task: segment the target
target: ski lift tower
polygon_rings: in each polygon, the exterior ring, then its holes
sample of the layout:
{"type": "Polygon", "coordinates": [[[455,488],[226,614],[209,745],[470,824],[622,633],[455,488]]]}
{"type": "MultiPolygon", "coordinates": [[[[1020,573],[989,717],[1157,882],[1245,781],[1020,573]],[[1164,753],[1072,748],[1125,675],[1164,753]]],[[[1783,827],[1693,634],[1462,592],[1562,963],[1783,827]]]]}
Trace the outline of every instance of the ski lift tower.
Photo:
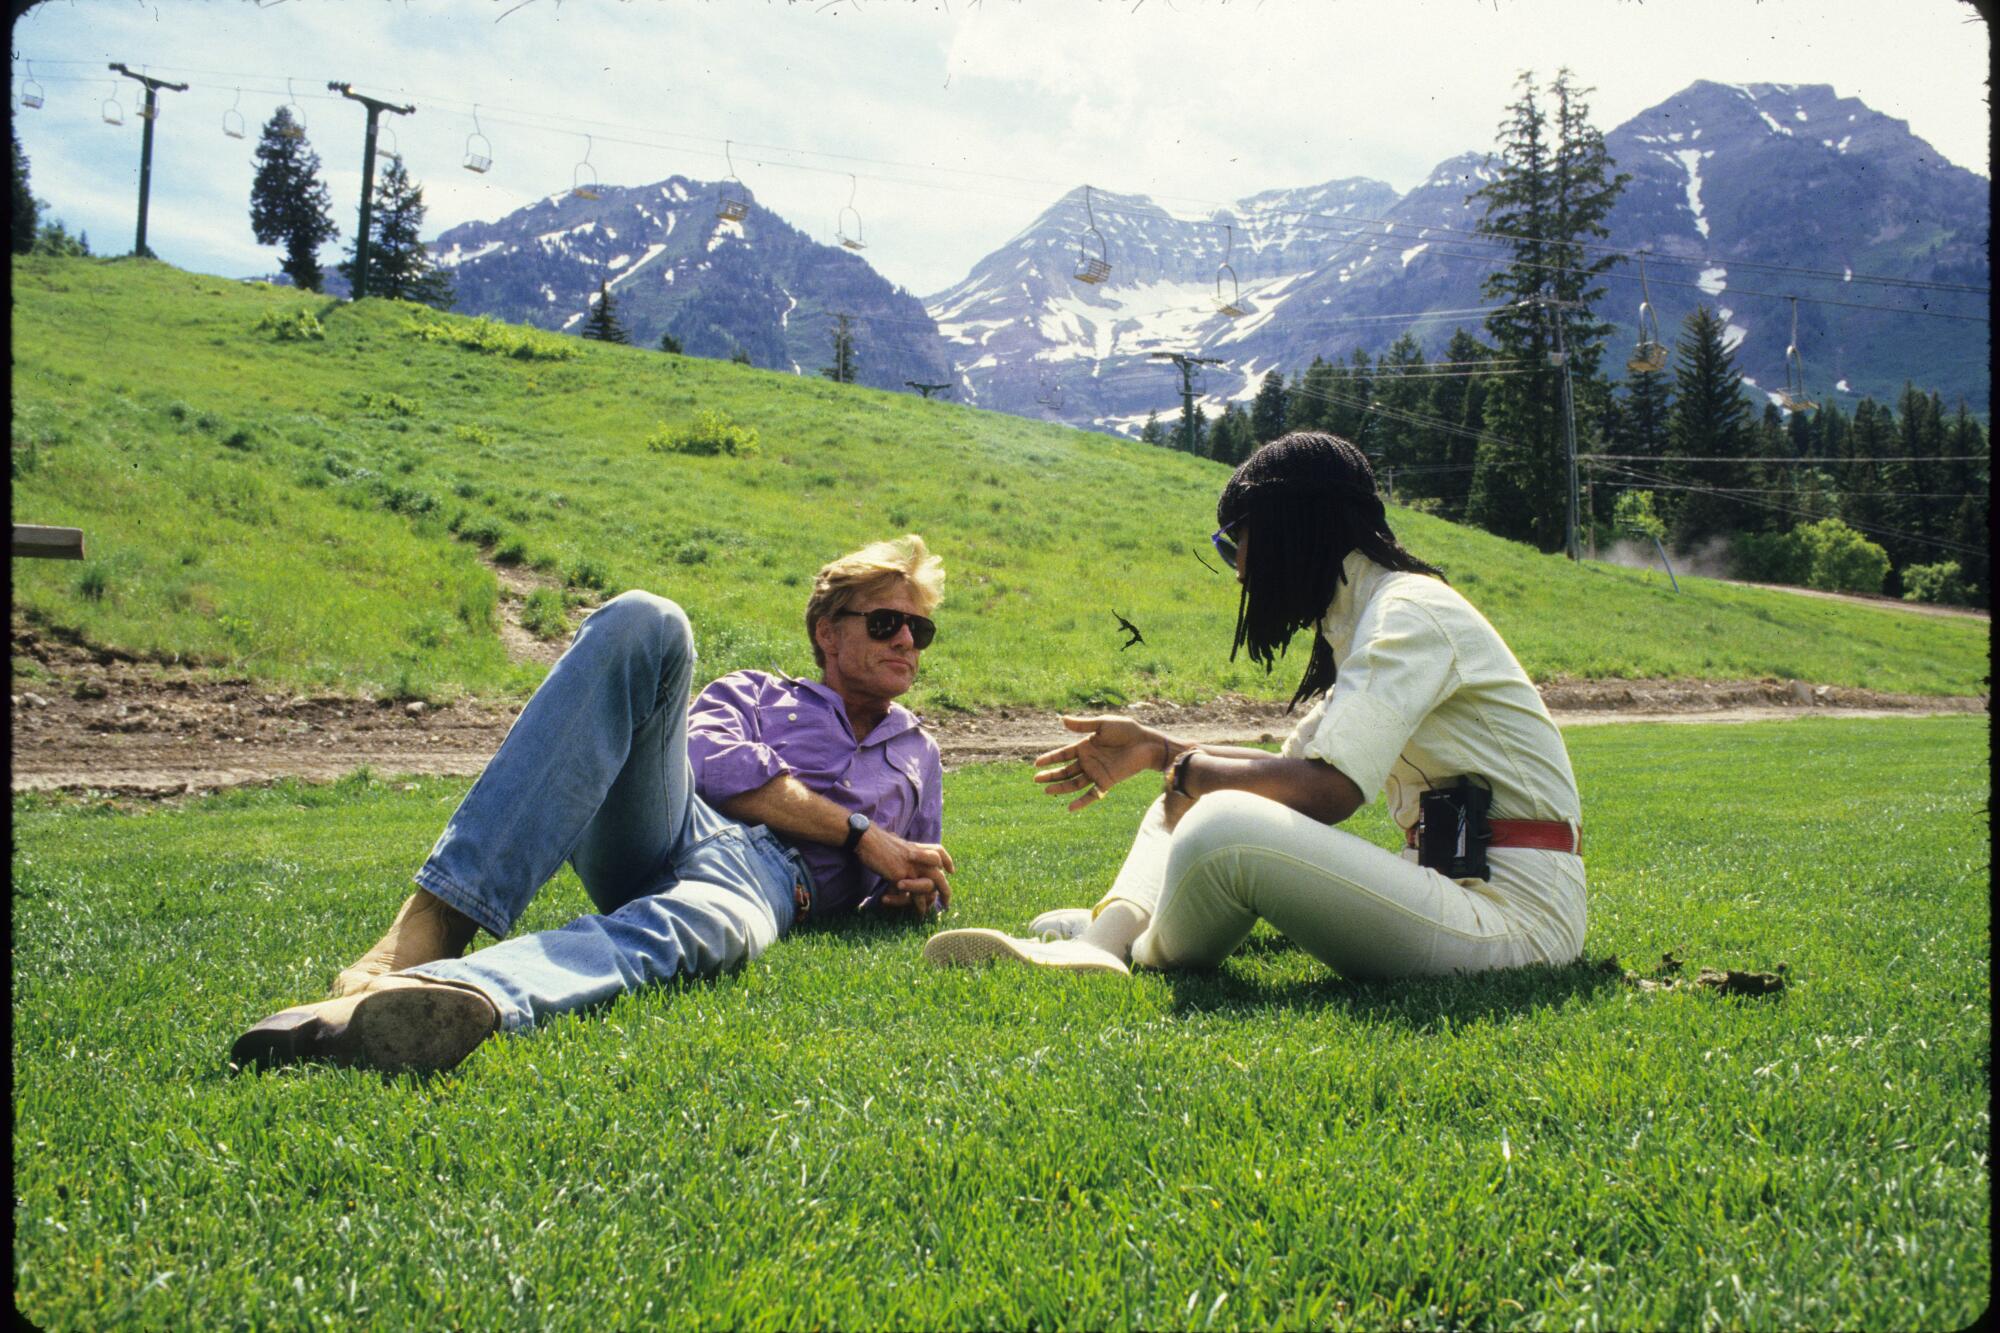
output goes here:
{"type": "Polygon", "coordinates": [[[121,62],[111,62],[108,68],[140,83],[145,87],[145,98],[141,113],[144,124],[142,135],[142,155],[140,176],[137,225],[134,254],[143,258],[149,253],[146,243],[146,237],[154,127],[158,114],[156,91],[162,88],[184,92],[190,85],[183,83],[176,84],[131,71],[121,62]]]}
{"type": "Polygon", "coordinates": [[[414,114],[414,105],[398,105],[356,94],[349,83],[330,81],[327,86],[347,98],[362,103],[367,109],[363,177],[356,248],[352,299],[357,301],[365,297],[368,272],[369,238],[379,115],[384,110],[403,115],[414,114]]]}
{"type": "Polygon", "coordinates": [[[1193,380],[1200,366],[1225,364],[1221,359],[1199,357],[1183,353],[1153,352],[1149,358],[1172,361],[1179,370],[1182,378],[1183,422],[1185,450],[1192,455],[1196,449],[1194,402],[1195,394],[1193,380]]]}

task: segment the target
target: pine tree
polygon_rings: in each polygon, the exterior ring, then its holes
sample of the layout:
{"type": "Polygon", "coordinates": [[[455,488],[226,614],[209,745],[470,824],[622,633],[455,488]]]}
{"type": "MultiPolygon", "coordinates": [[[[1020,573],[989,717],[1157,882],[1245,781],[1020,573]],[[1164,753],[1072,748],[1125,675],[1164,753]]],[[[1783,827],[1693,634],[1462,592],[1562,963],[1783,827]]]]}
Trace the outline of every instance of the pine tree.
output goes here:
{"type": "MultiPolygon", "coordinates": [[[[1750,406],[1741,393],[1742,377],[1735,365],[1733,353],[1724,343],[1725,324],[1703,305],[1687,317],[1678,346],[1675,399],[1669,419],[1667,456],[1674,461],[1740,457],[1751,452],[1750,406]]],[[[1744,464],[1732,463],[1669,464],[1664,470],[1678,484],[1687,486],[1670,519],[1676,545],[1688,551],[1715,537],[1741,530],[1746,526],[1746,508],[1738,500],[1712,492],[1755,486],[1754,474],[1744,464]]]]}
{"type": "MultiPolygon", "coordinates": [[[[1421,465],[1438,470],[1418,474],[1406,490],[1412,495],[1437,499],[1439,513],[1456,521],[1463,513],[1475,462],[1477,437],[1482,427],[1488,379],[1479,375],[1451,376],[1433,378],[1427,414],[1456,429],[1428,429],[1421,435],[1417,458],[1421,465]]],[[[1446,346],[1445,362],[1468,363],[1490,359],[1494,350],[1460,327],[1446,346]]],[[[1469,369],[1460,363],[1453,370],[1469,369]]]]}
{"type": "Polygon", "coordinates": [[[1877,461],[1897,452],[1897,427],[1892,410],[1866,398],[1857,406],[1847,435],[1840,486],[1840,518],[1880,545],[1887,539],[1884,529],[1894,526],[1894,498],[1885,494],[1884,465],[1877,461]]]}
{"type": "MultiPolygon", "coordinates": [[[[753,364],[751,356],[747,348],[739,345],[732,352],[730,359],[732,363],[749,366],[753,364]]],[[[669,350],[679,351],[678,345],[674,348],[669,350]]]]}
{"type": "Polygon", "coordinates": [[[1161,447],[1167,443],[1162,425],[1156,411],[1150,411],[1140,433],[1140,443],[1161,447]]]}
{"type": "Polygon", "coordinates": [[[820,374],[838,383],[851,383],[855,381],[856,362],[853,338],[846,318],[839,318],[832,332],[834,361],[832,365],[822,368],[820,374]]]}
{"type": "Polygon", "coordinates": [[[324,275],[316,257],[320,246],[340,236],[332,219],[330,191],[319,175],[321,164],[286,106],[280,106],[264,127],[254,157],[258,165],[251,192],[251,224],[258,243],[283,246],[286,253],[280,267],[299,289],[320,291],[324,275]]]}
{"type": "Polygon", "coordinates": [[[1372,399],[1383,410],[1371,416],[1371,439],[1378,474],[1400,470],[1405,473],[1403,491],[1408,491],[1409,468],[1420,463],[1423,427],[1412,419],[1425,412],[1430,396],[1430,379],[1412,377],[1427,364],[1420,345],[1412,334],[1405,332],[1383,355],[1377,365],[1372,399]]]}
{"type": "Polygon", "coordinates": [[[1316,354],[1311,364],[1288,393],[1287,401],[1286,432],[1323,429],[1328,406],[1328,395],[1332,392],[1334,383],[1334,368],[1316,354]]]}
{"type": "Polygon", "coordinates": [[[1257,446],[1279,437],[1286,432],[1287,408],[1287,395],[1282,374],[1274,368],[1263,377],[1250,412],[1251,433],[1257,446]]]}
{"type": "MultiPolygon", "coordinates": [[[[683,347],[679,339],[670,332],[663,332],[659,342],[661,352],[680,355],[683,351],[683,347]]],[[[747,362],[747,352],[744,358],[747,362]]]]}
{"type": "MultiPolygon", "coordinates": [[[[419,237],[425,214],[422,187],[411,179],[400,155],[391,155],[377,183],[371,213],[366,296],[414,302],[443,310],[456,303],[450,275],[434,262],[419,237]]],[[[355,276],[355,246],[347,246],[348,258],[339,264],[337,271],[352,284],[355,276]]]]}
{"type": "Polygon", "coordinates": [[[610,291],[609,280],[600,282],[600,293],[584,322],[581,338],[619,344],[628,344],[631,339],[616,315],[614,299],[610,291]]]}
{"type": "Polygon", "coordinates": [[[1639,371],[1628,373],[1616,432],[1610,437],[1618,447],[1617,452],[1658,459],[1666,454],[1668,427],[1672,403],[1667,377],[1664,372],[1639,371]]]}
{"type": "MultiPolygon", "coordinates": [[[[1601,133],[1589,124],[1585,93],[1564,69],[1547,88],[1554,101],[1554,122],[1536,97],[1532,72],[1519,76],[1520,94],[1502,125],[1497,178],[1469,197],[1484,203],[1483,226],[1510,238],[1511,262],[1487,278],[1482,292],[1504,302],[1485,322],[1499,356],[1527,367],[1548,367],[1559,345],[1567,354],[1579,421],[1596,417],[1607,389],[1596,379],[1604,338],[1612,326],[1595,319],[1590,307],[1604,292],[1597,279],[1617,257],[1585,251],[1585,242],[1608,235],[1605,221],[1628,176],[1614,173],[1601,133]]],[[[1565,540],[1568,479],[1562,379],[1560,373],[1517,375],[1495,379],[1484,407],[1489,436],[1482,441],[1467,513],[1472,521],[1491,531],[1556,551],[1565,540]]]]}
{"type": "Polygon", "coordinates": [[[1321,428],[1350,441],[1359,447],[1372,452],[1374,423],[1368,408],[1373,394],[1374,377],[1367,351],[1357,346],[1352,353],[1348,367],[1334,367],[1328,386],[1333,400],[1322,405],[1321,428]]]}
{"type": "Polygon", "coordinates": [[[10,124],[13,169],[12,224],[11,244],[13,253],[20,254],[30,253],[34,248],[38,227],[39,212],[38,203],[32,195],[29,176],[29,159],[21,147],[17,133],[10,124]]]}

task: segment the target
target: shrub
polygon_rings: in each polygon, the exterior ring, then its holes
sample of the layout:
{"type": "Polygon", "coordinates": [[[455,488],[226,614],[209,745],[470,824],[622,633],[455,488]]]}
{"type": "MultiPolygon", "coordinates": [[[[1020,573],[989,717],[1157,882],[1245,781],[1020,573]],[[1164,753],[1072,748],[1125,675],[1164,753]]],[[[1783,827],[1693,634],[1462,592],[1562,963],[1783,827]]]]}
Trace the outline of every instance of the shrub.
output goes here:
{"type": "Polygon", "coordinates": [[[324,340],[325,330],[317,318],[308,308],[296,306],[289,309],[268,311],[260,318],[253,331],[270,333],[277,341],[292,341],[324,340]]]}
{"type": "Polygon", "coordinates": [[[527,549],[524,541],[517,537],[508,539],[497,546],[492,557],[496,564],[509,565],[519,565],[527,559],[527,549]]]}
{"type": "Polygon", "coordinates": [[[492,546],[498,544],[504,536],[504,530],[497,521],[489,516],[472,517],[458,528],[458,536],[481,546],[492,546]]]}
{"type": "Polygon", "coordinates": [[[703,456],[740,456],[754,454],[759,446],[756,429],[736,423],[719,411],[705,410],[698,413],[693,424],[669,428],[664,422],[646,440],[647,447],[656,452],[703,456]]]}
{"type": "Polygon", "coordinates": [[[543,588],[534,591],[528,596],[523,607],[521,622],[525,629],[539,638],[546,640],[560,637],[569,631],[562,595],[554,589],[543,588]]]}
{"type": "Polygon", "coordinates": [[[91,601],[102,601],[109,589],[109,572],[105,565],[96,561],[90,561],[84,566],[78,575],[77,588],[80,595],[91,601]]]}
{"type": "Polygon", "coordinates": [[[1793,530],[1808,552],[1807,586],[1820,590],[1879,594],[1890,568],[1889,558],[1882,547],[1868,540],[1837,518],[1828,518],[1799,526],[1793,530]]]}
{"type": "Polygon", "coordinates": [[[607,585],[608,575],[602,563],[592,557],[582,557],[571,564],[565,574],[565,581],[568,586],[602,589],[607,585]]]}
{"type": "Polygon", "coordinates": [[[476,351],[532,361],[561,361],[575,358],[581,352],[574,340],[561,339],[534,329],[482,317],[475,319],[413,319],[407,326],[409,333],[420,340],[458,346],[476,351]]]}
{"type": "Polygon", "coordinates": [[[480,446],[491,446],[496,443],[497,438],[493,431],[485,427],[477,425],[458,425],[453,428],[453,437],[480,446]]]}
{"type": "Polygon", "coordinates": [[[400,416],[414,416],[420,409],[417,403],[396,393],[371,391],[363,394],[362,405],[365,410],[381,414],[400,416]]]}
{"type": "Polygon", "coordinates": [[[678,564],[689,565],[704,563],[712,556],[711,548],[704,543],[691,541],[684,544],[675,550],[673,558],[678,564]]]}
{"type": "Polygon", "coordinates": [[[1780,533],[1750,533],[1738,535],[1731,540],[1731,568],[1735,577],[1754,582],[1802,585],[1808,581],[1811,569],[1811,554],[1803,538],[1795,531],[1780,533]]]}
{"type": "Polygon", "coordinates": [[[1657,516],[1653,492],[1645,490],[1635,490],[1622,492],[1614,502],[1613,521],[1615,527],[1636,536],[1656,539],[1663,538],[1666,532],[1666,524],[1657,516]]]}
{"type": "Polygon", "coordinates": [[[1963,578],[1960,565],[1955,561],[1945,561],[1933,564],[1908,566],[1902,571],[1903,600],[1916,602],[1962,604],[1969,602],[1969,590],[1963,578]]]}

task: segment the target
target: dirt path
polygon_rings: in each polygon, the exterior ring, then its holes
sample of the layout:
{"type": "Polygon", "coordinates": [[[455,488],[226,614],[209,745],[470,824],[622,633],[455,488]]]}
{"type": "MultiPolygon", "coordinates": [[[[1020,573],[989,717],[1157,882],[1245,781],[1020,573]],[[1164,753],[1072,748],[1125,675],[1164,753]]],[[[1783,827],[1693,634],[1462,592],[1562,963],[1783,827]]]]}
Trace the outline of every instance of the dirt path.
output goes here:
{"type": "Polygon", "coordinates": [[[1834,592],[1791,585],[1777,585],[1729,580],[1718,580],[1737,586],[1753,588],[1837,601],[1884,610],[1899,611],[1925,615],[1990,621],[1990,612],[1980,609],[1915,602],[1909,602],[1887,597],[1834,592]]]}
{"type": "MultiPolygon", "coordinates": [[[[519,707],[474,701],[443,705],[287,695],[245,679],[222,679],[69,642],[15,620],[12,652],[39,665],[41,677],[13,680],[12,790],[90,790],[115,795],[165,797],[290,777],[329,781],[364,765],[386,774],[476,775],[497,747],[519,707]]],[[[1741,722],[1835,710],[1843,717],[1985,711],[1987,699],[1898,696],[1785,682],[1555,682],[1543,686],[1543,695],[1561,726],[1628,721],[1741,722]]],[[[1004,709],[926,719],[949,765],[1027,758],[1062,741],[1054,715],[1039,710],[1004,709]]],[[[1202,706],[1135,705],[1128,714],[1196,741],[1251,743],[1281,739],[1292,725],[1279,704],[1227,696],[1202,706]]],[[[530,640],[521,650],[552,654],[557,646],[530,640]]]]}

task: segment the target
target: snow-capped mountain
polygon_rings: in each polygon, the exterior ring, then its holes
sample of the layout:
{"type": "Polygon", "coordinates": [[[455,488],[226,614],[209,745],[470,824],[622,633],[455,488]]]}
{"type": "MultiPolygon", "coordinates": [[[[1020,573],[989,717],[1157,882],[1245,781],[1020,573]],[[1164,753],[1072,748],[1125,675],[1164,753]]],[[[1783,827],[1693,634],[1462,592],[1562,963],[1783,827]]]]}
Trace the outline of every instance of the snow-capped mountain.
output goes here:
{"type": "Polygon", "coordinates": [[[831,362],[835,312],[848,312],[858,352],[858,382],[900,390],[906,380],[944,382],[949,364],[936,328],[918,299],[879,276],[857,252],[816,242],[752,200],[740,221],[720,217],[721,185],[677,176],[643,187],[599,186],[594,199],[558,193],[496,221],[464,223],[427,242],[429,252],[454,278],[459,312],[575,332],[608,281],[618,318],[636,346],[657,346],[663,333],[673,333],[688,354],[725,359],[742,349],[756,366],[810,375],[831,362]]]}
{"type": "MultiPolygon", "coordinates": [[[[1480,331],[1481,282],[1506,254],[1477,235],[1481,210],[1466,197],[1494,176],[1486,153],[1469,153],[1440,164],[1423,183],[1401,197],[1382,182],[1354,180],[1253,196],[1212,217],[1178,220],[1143,196],[1069,193],[955,286],[925,302],[950,342],[963,397],[989,408],[1133,432],[1149,411],[1178,412],[1178,374],[1148,353],[1175,350],[1224,360],[1204,375],[1207,398],[1248,398],[1270,368],[1298,372],[1316,355],[1343,360],[1358,346],[1374,355],[1411,330],[1435,357],[1456,327],[1480,331]],[[1100,255],[1112,265],[1108,280],[1093,286],[1073,276],[1083,254],[1100,255]]],[[[1608,151],[1630,179],[1609,221],[1608,246],[1651,251],[1646,284],[1666,342],[1698,301],[1725,314],[1745,377],[1765,391],[1784,385],[1792,296],[1984,315],[1983,295],[1923,292],[1808,275],[1805,269],[1986,287],[1987,182],[1946,162],[1899,122],[1825,86],[1725,85],[1701,81],[1607,134],[1608,151]]],[[[1824,397],[1893,396],[1906,378],[1986,410],[1991,395],[1984,326],[1801,301],[1798,337],[1810,389],[1824,397]]],[[[1600,316],[1621,326],[1612,349],[1634,337],[1640,292],[1636,267],[1623,262],[1606,275],[1600,316]]]]}

